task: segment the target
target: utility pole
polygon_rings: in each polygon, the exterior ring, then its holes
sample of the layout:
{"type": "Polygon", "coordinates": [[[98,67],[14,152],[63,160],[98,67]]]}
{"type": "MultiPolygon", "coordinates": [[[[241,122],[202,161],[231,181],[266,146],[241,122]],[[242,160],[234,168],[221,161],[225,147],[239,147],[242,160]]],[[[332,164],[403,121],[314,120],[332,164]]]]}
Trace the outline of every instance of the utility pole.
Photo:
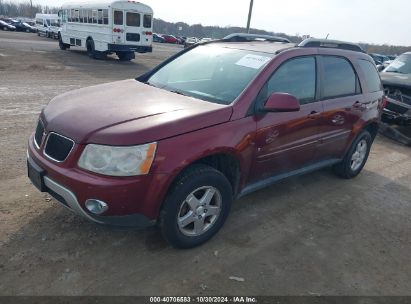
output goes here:
{"type": "Polygon", "coordinates": [[[252,13],[253,5],[254,0],[250,0],[250,4],[248,17],[247,26],[247,33],[251,32],[250,31],[250,25],[252,13]]]}

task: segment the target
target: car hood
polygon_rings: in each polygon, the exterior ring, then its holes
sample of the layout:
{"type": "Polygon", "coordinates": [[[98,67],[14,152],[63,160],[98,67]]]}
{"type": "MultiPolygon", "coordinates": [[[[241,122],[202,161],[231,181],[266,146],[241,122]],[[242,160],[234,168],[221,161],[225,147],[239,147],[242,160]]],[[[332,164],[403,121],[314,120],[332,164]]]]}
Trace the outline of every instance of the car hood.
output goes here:
{"type": "Polygon", "coordinates": [[[403,87],[404,88],[411,89],[411,74],[404,74],[388,72],[384,72],[380,73],[383,85],[387,85],[403,87]]]}
{"type": "Polygon", "coordinates": [[[113,145],[133,145],[155,141],[189,132],[225,122],[230,119],[232,112],[232,106],[216,104],[181,95],[147,85],[133,79],[99,85],[68,92],[53,99],[43,111],[41,116],[47,130],[55,132],[68,137],[81,144],[90,143],[113,145]]]}

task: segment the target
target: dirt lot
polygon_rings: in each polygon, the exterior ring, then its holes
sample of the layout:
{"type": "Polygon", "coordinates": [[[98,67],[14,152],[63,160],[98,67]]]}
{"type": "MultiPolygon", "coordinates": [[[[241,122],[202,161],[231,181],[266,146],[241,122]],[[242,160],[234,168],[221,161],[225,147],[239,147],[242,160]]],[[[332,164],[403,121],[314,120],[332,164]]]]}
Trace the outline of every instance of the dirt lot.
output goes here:
{"type": "Polygon", "coordinates": [[[95,225],[71,213],[31,186],[25,174],[26,140],[33,130],[40,110],[53,97],[66,91],[90,85],[133,77],[145,71],[178,50],[176,46],[154,45],[154,54],[140,55],[131,63],[122,63],[112,58],[106,61],[93,61],[80,51],[59,51],[56,42],[30,34],[0,32],[0,275],[0,295],[183,295],[192,294],[268,295],[411,295],[411,150],[382,137],[377,138],[364,171],[357,179],[349,181],[339,179],[327,170],[288,180],[237,201],[226,224],[220,233],[204,246],[191,250],[175,250],[166,244],[155,229],[140,231],[122,231],[95,225]],[[230,276],[243,277],[243,282],[229,280],[230,276]]]}

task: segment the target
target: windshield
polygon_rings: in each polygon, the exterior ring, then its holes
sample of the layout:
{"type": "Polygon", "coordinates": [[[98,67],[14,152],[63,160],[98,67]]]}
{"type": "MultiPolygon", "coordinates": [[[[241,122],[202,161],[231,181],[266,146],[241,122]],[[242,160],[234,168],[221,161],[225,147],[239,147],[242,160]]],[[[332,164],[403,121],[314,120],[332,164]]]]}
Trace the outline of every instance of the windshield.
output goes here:
{"type": "Polygon", "coordinates": [[[59,20],[51,20],[51,26],[59,27],[59,20]]]}
{"type": "Polygon", "coordinates": [[[391,72],[405,74],[411,74],[411,54],[403,54],[395,59],[385,70],[384,72],[391,72]]]}
{"type": "Polygon", "coordinates": [[[148,84],[181,94],[212,102],[223,104],[229,104],[233,102],[266,64],[271,60],[273,54],[227,48],[216,45],[199,46],[175,59],[162,68],[150,77],[148,84]]]}

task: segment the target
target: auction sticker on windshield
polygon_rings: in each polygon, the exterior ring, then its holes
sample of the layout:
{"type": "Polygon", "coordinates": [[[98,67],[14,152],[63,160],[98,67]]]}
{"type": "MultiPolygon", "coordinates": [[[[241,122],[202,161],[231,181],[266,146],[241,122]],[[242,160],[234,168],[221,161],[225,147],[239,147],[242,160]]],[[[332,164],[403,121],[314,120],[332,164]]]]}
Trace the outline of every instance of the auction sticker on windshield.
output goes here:
{"type": "Polygon", "coordinates": [[[260,56],[258,55],[248,54],[246,55],[236,62],[236,65],[242,66],[255,69],[259,69],[271,59],[270,57],[260,56]]]}

